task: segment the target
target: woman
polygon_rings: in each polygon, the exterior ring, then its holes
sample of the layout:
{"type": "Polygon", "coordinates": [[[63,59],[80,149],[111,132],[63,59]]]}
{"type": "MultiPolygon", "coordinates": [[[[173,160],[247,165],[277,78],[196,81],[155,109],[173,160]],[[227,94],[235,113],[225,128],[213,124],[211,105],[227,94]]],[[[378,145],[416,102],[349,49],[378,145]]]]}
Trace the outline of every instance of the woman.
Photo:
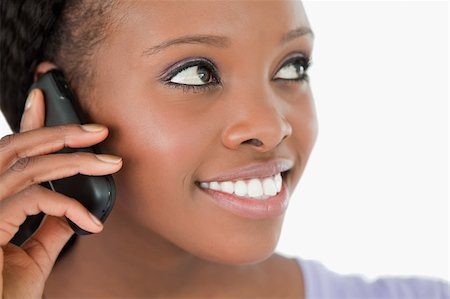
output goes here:
{"type": "Polygon", "coordinates": [[[318,265],[273,254],[280,232],[289,197],[300,179],[317,136],[317,123],[307,72],[313,46],[313,35],[300,2],[274,2],[67,1],[21,2],[2,2],[2,71],[1,107],[11,127],[20,134],[2,139],[0,166],[1,229],[3,296],[13,298],[66,297],[263,298],[375,297],[417,293],[445,297],[445,285],[429,281],[382,280],[370,285],[357,278],[335,276],[318,265]],[[79,172],[90,175],[114,174],[117,190],[117,203],[104,227],[74,200],[40,187],[36,183],[65,177],[79,172]],[[44,96],[40,90],[32,90],[25,104],[25,94],[31,83],[55,67],[64,71],[84,113],[96,125],[44,128],[44,96]],[[27,215],[36,214],[41,211],[49,215],[36,234],[19,248],[9,243],[27,215]],[[86,230],[100,234],[81,238],[55,266],[54,261],[73,232],[61,216],[65,216],[86,230]],[[74,147],[90,146],[101,142],[102,151],[114,155],[49,155],[65,146],[74,147]]]}

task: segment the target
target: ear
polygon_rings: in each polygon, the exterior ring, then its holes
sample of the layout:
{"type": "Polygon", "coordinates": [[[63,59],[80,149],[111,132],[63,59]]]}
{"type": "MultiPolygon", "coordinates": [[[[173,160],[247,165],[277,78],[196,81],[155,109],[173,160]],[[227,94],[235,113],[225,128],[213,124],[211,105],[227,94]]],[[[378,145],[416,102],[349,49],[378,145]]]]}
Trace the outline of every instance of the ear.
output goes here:
{"type": "Polygon", "coordinates": [[[42,75],[50,70],[58,68],[56,65],[51,62],[47,61],[44,61],[39,63],[35,70],[33,81],[34,82],[36,82],[42,75]]]}

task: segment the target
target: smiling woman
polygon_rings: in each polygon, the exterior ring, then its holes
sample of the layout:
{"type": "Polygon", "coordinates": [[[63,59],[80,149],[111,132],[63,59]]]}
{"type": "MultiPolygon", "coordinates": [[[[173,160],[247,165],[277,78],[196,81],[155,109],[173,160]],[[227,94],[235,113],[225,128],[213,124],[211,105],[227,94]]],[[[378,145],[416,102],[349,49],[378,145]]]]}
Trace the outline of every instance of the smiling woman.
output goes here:
{"type": "MultiPolygon", "coordinates": [[[[348,298],[376,296],[379,286],[344,277],[335,277],[320,265],[274,254],[290,197],[301,177],[315,143],[318,130],[314,103],[308,79],[314,37],[301,2],[265,1],[49,1],[25,1],[2,1],[0,104],[8,122],[17,134],[1,142],[0,177],[1,192],[0,235],[3,296],[21,298],[25,296],[53,298],[71,297],[212,298],[319,298],[320,282],[328,282],[331,297],[345,294],[340,289],[346,286],[348,298]],[[113,173],[117,189],[117,202],[104,227],[75,200],[47,190],[38,185],[50,170],[67,168],[80,173],[95,175],[113,173]],[[88,126],[67,125],[56,128],[44,128],[45,94],[35,89],[24,102],[29,85],[54,68],[62,69],[76,94],[81,111],[92,124],[88,126]],[[42,211],[49,215],[35,234],[22,244],[13,245],[10,241],[27,215],[37,214],[42,211]],[[74,246],[54,265],[55,259],[73,232],[62,217],[66,217],[85,229],[99,234],[78,238],[74,246]],[[83,147],[99,143],[102,152],[115,154],[122,158],[73,154],[64,156],[50,154],[64,147],[83,147]],[[31,160],[20,172],[14,170],[21,157],[31,160]]],[[[409,282],[392,280],[385,283],[391,287],[381,291],[390,296],[405,287],[440,295],[445,291],[443,284],[432,281],[409,282]]]]}

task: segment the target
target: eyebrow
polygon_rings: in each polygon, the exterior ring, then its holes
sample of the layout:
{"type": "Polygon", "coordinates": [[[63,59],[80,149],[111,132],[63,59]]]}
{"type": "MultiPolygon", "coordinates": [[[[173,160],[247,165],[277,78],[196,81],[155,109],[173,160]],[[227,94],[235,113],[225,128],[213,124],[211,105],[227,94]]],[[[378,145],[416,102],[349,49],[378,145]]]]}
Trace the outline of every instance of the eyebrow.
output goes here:
{"type": "MultiPolygon", "coordinates": [[[[185,44],[203,44],[220,48],[228,48],[231,44],[231,40],[227,37],[223,36],[211,35],[191,35],[187,36],[184,36],[169,40],[163,42],[157,45],[147,48],[143,51],[142,55],[149,56],[157,53],[171,46],[185,44]]],[[[303,37],[301,36],[309,35],[314,39],[314,34],[310,27],[305,26],[300,26],[282,35],[281,41],[282,44],[286,43],[296,38],[303,37]]]]}
{"type": "Polygon", "coordinates": [[[301,36],[310,35],[313,39],[315,36],[311,28],[306,26],[301,26],[294,29],[284,34],[281,40],[282,45],[283,44],[287,42],[296,38],[303,37],[301,36]]]}

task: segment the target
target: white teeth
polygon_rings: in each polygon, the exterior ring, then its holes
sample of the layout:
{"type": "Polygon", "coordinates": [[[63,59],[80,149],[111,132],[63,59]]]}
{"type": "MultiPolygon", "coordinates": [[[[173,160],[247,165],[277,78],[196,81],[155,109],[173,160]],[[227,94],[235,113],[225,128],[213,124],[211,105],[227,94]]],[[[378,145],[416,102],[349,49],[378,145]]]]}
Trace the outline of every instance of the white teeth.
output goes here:
{"type": "Polygon", "coordinates": [[[268,177],[263,179],[255,178],[244,181],[245,180],[239,180],[235,182],[231,181],[226,181],[220,182],[214,181],[209,183],[205,182],[201,182],[200,185],[201,188],[208,188],[213,190],[220,191],[227,193],[232,194],[243,197],[251,197],[256,199],[263,200],[276,195],[277,193],[281,191],[282,183],[282,178],[280,173],[274,176],[268,177]]]}
{"type": "Polygon", "coordinates": [[[200,185],[200,187],[205,188],[209,188],[209,183],[203,182],[201,182],[200,185]]]}
{"type": "Polygon", "coordinates": [[[244,181],[240,180],[236,182],[234,186],[234,193],[239,196],[246,196],[247,194],[247,185],[244,181]]]}
{"type": "Polygon", "coordinates": [[[217,182],[212,182],[209,184],[209,188],[214,190],[221,191],[221,187],[219,183],[217,182]]]}
{"type": "Polygon", "coordinates": [[[277,191],[276,185],[275,181],[271,178],[265,178],[262,183],[263,187],[264,194],[267,195],[272,196],[276,195],[277,191]]]}
{"type": "Polygon", "coordinates": [[[248,195],[251,197],[259,197],[263,195],[263,191],[261,182],[260,180],[255,178],[250,180],[247,185],[248,190],[248,195]]]}
{"type": "Polygon", "coordinates": [[[280,173],[277,173],[279,174],[275,175],[275,184],[277,192],[280,192],[281,191],[282,183],[282,178],[280,173]]]}
{"type": "Polygon", "coordinates": [[[232,194],[234,190],[234,186],[233,182],[229,181],[224,181],[226,182],[222,182],[220,183],[221,189],[221,191],[227,193],[232,194]]]}

